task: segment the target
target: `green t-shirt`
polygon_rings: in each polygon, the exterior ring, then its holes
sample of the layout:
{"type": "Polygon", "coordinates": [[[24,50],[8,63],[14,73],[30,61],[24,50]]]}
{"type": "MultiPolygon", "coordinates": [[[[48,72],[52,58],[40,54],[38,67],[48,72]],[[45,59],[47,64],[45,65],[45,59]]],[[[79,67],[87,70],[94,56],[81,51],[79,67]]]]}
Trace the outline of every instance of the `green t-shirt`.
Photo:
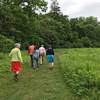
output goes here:
{"type": "Polygon", "coordinates": [[[11,55],[11,61],[17,61],[24,62],[22,60],[21,53],[19,48],[15,48],[13,49],[12,49],[9,55],[10,57],[11,55]]]}

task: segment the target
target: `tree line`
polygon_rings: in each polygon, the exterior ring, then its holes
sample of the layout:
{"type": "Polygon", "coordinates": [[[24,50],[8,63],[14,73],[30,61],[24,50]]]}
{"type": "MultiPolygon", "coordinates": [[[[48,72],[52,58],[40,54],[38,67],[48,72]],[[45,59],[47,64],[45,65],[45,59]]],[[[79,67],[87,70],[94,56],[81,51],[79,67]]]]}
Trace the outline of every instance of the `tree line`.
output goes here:
{"type": "Polygon", "coordinates": [[[16,42],[20,42],[24,48],[31,42],[33,42],[39,45],[43,44],[47,46],[49,44],[53,45],[53,47],[58,48],[73,48],[92,47],[100,47],[100,24],[96,17],[91,16],[89,17],[69,18],[69,16],[68,15],[64,15],[61,11],[57,0],[50,0],[52,1],[51,5],[50,10],[49,12],[46,12],[48,8],[47,9],[48,2],[47,2],[44,0],[0,0],[0,50],[7,50],[9,46],[10,47],[16,42]]]}

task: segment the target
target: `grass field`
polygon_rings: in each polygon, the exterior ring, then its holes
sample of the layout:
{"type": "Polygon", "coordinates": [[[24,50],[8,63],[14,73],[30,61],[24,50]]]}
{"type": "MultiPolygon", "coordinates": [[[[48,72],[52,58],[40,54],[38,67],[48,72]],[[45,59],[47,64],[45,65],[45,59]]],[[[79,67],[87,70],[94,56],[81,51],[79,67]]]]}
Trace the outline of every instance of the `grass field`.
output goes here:
{"type": "Polygon", "coordinates": [[[61,55],[60,58],[60,64],[63,75],[65,79],[66,84],[72,89],[72,92],[76,95],[83,97],[85,96],[89,100],[100,100],[100,49],[92,48],[88,48],[90,49],[70,49],[59,51],[61,55]]]}
{"type": "Polygon", "coordinates": [[[48,70],[48,66],[47,61],[44,65],[40,66],[40,69],[38,70],[34,70],[30,67],[29,58],[26,52],[23,52],[24,65],[23,66],[23,72],[21,73],[19,78],[20,78],[19,82],[16,83],[16,82],[12,80],[12,75],[9,70],[9,60],[10,59],[6,58],[8,54],[3,54],[2,53],[2,57],[4,55],[5,58],[2,59],[2,65],[0,70],[2,70],[2,72],[0,74],[3,76],[0,76],[0,100],[75,100],[75,99],[77,100],[77,97],[73,96],[73,94],[67,88],[59,69],[58,61],[56,59],[55,63],[55,67],[53,71],[48,70]],[[8,64],[5,66],[3,66],[5,62],[8,64]]]}
{"type": "Polygon", "coordinates": [[[30,67],[30,63],[29,58],[26,51],[25,50],[22,54],[24,61],[23,67],[23,71],[20,75],[19,78],[20,78],[19,82],[16,83],[16,82],[12,80],[13,75],[10,71],[10,63],[9,65],[10,60],[7,54],[0,53],[0,100],[100,100],[100,91],[99,93],[100,85],[100,49],[94,49],[88,48],[90,49],[63,49],[55,50],[56,54],[55,61],[55,67],[53,71],[48,70],[48,63],[46,62],[41,66],[40,66],[39,70],[34,70],[30,67]]]}

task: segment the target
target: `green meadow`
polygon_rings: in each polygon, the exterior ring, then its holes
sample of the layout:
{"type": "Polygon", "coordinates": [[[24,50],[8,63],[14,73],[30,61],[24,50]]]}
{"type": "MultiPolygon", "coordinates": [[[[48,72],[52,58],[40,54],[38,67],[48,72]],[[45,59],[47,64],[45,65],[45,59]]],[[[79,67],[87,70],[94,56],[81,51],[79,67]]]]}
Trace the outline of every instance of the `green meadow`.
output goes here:
{"type": "Polygon", "coordinates": [[[100,49],[96,48],[87,48],[85,49],[56,49],[55,52],[55,61],[54,70],[52,70],[52,71],[48,69],[48,64],[46,60],[44,64],[40,66],[41,67],[37,70],[33,70],[30,66],[30,60],[28,55],[26,51],[24,51],[22,52],[22,56],[24,61],[23,66],[23,70],[21,74],[19,76],[19,81],[17,82],[16,83],[13,79],[13,75],[10,71],[10,58],[8,57],[8,53],[0,53],[0,100],[100,100],[100,49]]]}
{"type": "Polygon", "coordinates": [[[61,62],[59,62],[61,70],[65,80],[66,85],[69,86],[74,94],[75,95],[76,95],[83,98],[85,97],[89,100],[100,100],[100,49],[93,48],[90,48],[86,49],[72,49],[58,50],[60,55],[62,56],[59,56],[59,61],[61,62]]]}

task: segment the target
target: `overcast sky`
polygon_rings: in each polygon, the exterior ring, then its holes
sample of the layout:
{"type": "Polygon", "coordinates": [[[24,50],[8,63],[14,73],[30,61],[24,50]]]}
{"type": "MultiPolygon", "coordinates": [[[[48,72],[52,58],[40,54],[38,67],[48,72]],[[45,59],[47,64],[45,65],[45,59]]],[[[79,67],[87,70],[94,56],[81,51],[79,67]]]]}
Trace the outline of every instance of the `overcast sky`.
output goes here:
{"type": "MultiPolygon", "coordinates": [[[[93,16],[98,17],[99,21],[100,19],[100,0],[58,0],[59,4],[60,8],[61,6],[61,11],[64,13],[62,14],[69,15],[70,18],[73,18],[82,16],[86,17],[89,16],[93,16]]],[[[50,4],[50,0],[46,0],[49,2],[50,4]]]]}

